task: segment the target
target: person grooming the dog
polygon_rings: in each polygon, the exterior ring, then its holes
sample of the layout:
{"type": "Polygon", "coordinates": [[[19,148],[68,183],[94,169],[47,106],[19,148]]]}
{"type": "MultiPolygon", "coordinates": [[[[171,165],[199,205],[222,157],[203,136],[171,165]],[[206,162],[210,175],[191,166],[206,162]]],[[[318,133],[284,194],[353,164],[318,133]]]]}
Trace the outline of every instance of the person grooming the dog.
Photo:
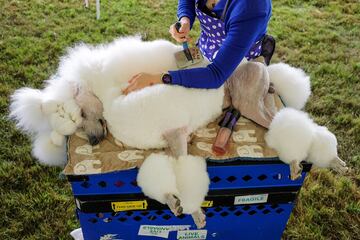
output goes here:
{"type": "Polygon", "coordinates": [[[177,31],[174,23],[171,27],[169,31],[174,39],[179,42],[184,42],[189,40],[189,33],[196,16],[200,22],[201,30],[200,37],[197,44],[203,56],[207,58],[211,63],[206,67],[178,70],[160,74],[155,74],[141,73],[136,75],[129,80],[129,85],[123,91],[124,95],[154,84],[159,84],[163,83],[168,84],[179,85],[190,88],[219,88],[231,75],[238,66],[244,57],[248,60],[254,59],[261,55],[265,58],[265,64],[269,64],[272,55],[275,47],[275,40],[270,36],[266,35],[267,26],[271,15],[271,0],[179,0],[178,7],[178,18],[181,24],[181,28],[177,31]]]}

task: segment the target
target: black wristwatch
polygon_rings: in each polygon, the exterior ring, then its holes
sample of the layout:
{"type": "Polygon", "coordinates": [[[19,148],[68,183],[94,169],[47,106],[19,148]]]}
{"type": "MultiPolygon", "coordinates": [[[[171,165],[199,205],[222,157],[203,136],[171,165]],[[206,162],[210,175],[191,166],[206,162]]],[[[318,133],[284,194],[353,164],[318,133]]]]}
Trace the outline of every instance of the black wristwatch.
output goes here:
{"type": "Polygon", "coordinates": [[[165,84],[171,84],[172,82],[172,78],[170,74],[166,73],[164,73],[161,78],[162,82],[165,84]]]}

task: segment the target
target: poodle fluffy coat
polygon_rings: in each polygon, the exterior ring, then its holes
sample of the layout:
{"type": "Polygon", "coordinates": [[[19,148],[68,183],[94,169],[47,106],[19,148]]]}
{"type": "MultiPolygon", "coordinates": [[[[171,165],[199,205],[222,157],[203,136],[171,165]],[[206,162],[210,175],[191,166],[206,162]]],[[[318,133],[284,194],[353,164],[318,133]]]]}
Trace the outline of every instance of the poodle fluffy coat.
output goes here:
{"type": "MultiPolygon", "coordinates": [[[[156,73],[176,69],[174,54],[182,48],[164,40],[144,42],[137,37],[120,38],[109,44],[97,46],[80,45],[69,50],[68,54],[62,58],[57,73],[47,82],[43,90],[24,88],[18,90],[11,96],[10,117],[16,120],[18,127],[33,137],[33,154],[42,163],[49,165],[64,165],[66,161],[65,135],[71,135],[79,126],[84,129],[92,145],[99,143],[106,133],[104,124],[105,120],[108,128],[115,138],[130,146],[143,149],[167,147],[169,142],[163,137],[167,131],[175,129],[186,129],[188,134],[212,121],[221,114],[224,97],[224,89],[188,89],[180,86],[158,85],[145,88],[124,96],[120,89],[124,88],[131,77],[139,72],[156,73]]],[[[183,213],[193,214],[193,218],[202,220],[200,207],[208,190],[209,180],[204,159],[196,156],[184,155],[173,157],[160,154],[152,154],[145,161],[139,171],[138,182],[144,193],[160,202],[169,204],[168,194],[180,199],[183,213]]],[[[300,162],[308,156],[313,163],[323,167],[336,165],[336,138],[325,128],[316,127],[306,114],[293,109],[284,109],[275,115],[266,138],[267,143],[279,152],[280,158],[285,162],[298,167],[300,162]]],[[[275,64],[268,67],[270,79],[287,106],[297,109],[303,108],[310,94],[309,78],[303,71],[284,64],[275,64]]],[[[206,66],[206,61],[200,66],[206,66]]]]}
{"type": "MultiPolygon", "coordinates": [[[[106,120],[107,126],[115,138],[129,146],[143,149],[156,148],[162,148],[168,145],[163,134],[172,129],[180,129],[186,127],[187,134],[208,123],[221,114],[224,94],[223,88],[210,90],[202,89],[188,89],[178,86],[158,85],[146,88],[126,95],[122,94],[121,90],[132,76],[140,72],[157,73],[177,68],[173,54],[182,48],[167,41],[161,40],[150,42],[144,42],[135,37],[118,39],[111,44],[94,47],[84,45],[80,45],[70,50],[68,54],[62,58],[58,71],[47,83],[44,90],[22,89],[16,91],[12,97],[12,103],[10,107],[11,115],[17,122],[18,126],[33,136],[34,142],[33,155],[43,163],[50,165],[59,165],[65,163],[65,145],[64,136],[72,134],[79,127],[83,127],[91,144],[97,144],[104,135],[102,116],[106,120]]],[[[206,164],[203,158],[187,155],[176,158],[163,155],[151,155],[140,169],[138,178],[138,182],[145,194],[165,204],[169,193],[181,201],[181,206],[184,212],[190,214],[201,212],[200,206],[208,190],[209,181],[206,169],[206,164]]],[[[203,226],[203,220],[199,225],[203,226]]]]}

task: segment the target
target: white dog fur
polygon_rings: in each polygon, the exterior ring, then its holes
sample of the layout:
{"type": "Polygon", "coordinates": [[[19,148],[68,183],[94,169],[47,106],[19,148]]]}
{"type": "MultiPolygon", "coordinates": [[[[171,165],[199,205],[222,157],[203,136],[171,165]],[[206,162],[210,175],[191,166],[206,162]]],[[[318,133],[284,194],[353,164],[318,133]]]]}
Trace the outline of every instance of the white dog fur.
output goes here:
{"type": "Polygon", "coordinates": [[[186,156],[181,156],[177,159],[163,154],[151,154],[143,164],[139,170],[137,178],[137,183],[143,190],[144,194],[164,204],[166,203],[166,193],[179,197],[183,209],[183,213],[190,214],[197,211],[201,205],[208,191],[209,179],[206,169],[206,163],[204,159],[200,157],[188,155],[186,156]]]}
{"type": "Polygon", "coordinates": [[[300,162],[304,160],[307,156],[313,139],[315,134],[314,131],[314,122],[310,119],[306,113],[290,108],[282,108],[275,116],[269,127],[269,130],[265,136],[265,140],[268,145],[269,146],[277,151],[281,160],[286,163],[290,165],[294,164],[296,167],[300,166],[300,162]]]}
{"type": "Polygon", "coordinates": [[[291,107],[299,110],[303,109],[311,93],[310,82],[310,77],[306,75],[302,69],[292,67],[286,64],[282,63],[272,64],[273,65],[268,66],[268,70],[270,77],[270,81],[274,83],[276,93],[278,93],[281,97],[287,107],[291,107]]]}
{"type": "Polygon", "coordinates": [[[171,194],[179,197],[179,192],[177,188],[176,176],[175,171],[176,160],[172,157],[162,154],[156,154],[152,153],[144,162],[138,172],[137,179],[137,183],[142,189],[144,194],[151,198],[156,200],[163,204],[166,204],[166,198],[165,194],[171,194]]]}
{"type": "Polygon", "coordinates": [[[346,165],[338,156],[337,151],[337,141],[335,136],[325,127],[319,126],[311,120],[307,113],[291,108],[282,108],[275,116],[270,125],[269,130],[265,136],[265,140],[268,145],[277,151],[281,160],[286,163],[298,167],[301,161],[306,161],[311,163],[318,167],[325,168],[331,168],[340,172],[344,172],[347,170],[346,165]]]}
{"type": "Polygon", "coordinates": [[[207,173],[205,160],[201,157],[188,155],[189,156],[180,156],[176,163],[175,168],[177,183],[177,188],[180,193],[179,198],[181,202],[181,206],[183,207],[183,213],[190,214],[198,211],[207,193],[210,182],[209,177],[207,173]]]}

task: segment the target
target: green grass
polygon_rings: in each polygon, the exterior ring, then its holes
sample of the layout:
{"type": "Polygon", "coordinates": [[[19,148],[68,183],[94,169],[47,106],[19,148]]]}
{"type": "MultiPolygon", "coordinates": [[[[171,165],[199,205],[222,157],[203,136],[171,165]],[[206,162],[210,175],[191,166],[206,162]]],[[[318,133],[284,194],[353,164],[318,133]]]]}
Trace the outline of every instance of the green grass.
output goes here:
{"type": "MultiPolygon", "coordinates": [[[[79,226],[74,214],[74,205],[69,184],[58,177],[62,169],[40,166],[31,156],[30,140],[20,133],[7,118],[10,94],[17,88],[24,86],[41,87],[43,80],[48,79],[55,71],[60,57],[68,47],[80,41],[91,43],[104,43],[120,36],[139,33],[147,39],[165,38],[169,40],[168,27],[175,20],[176,0],[141,0],[102,1],[102,18],[96,22],[94,0],[89,10],[85,9],[80,0],[35,0],[31,1],[19,0],[0,0],[0,149],[0,239],[69,239],[68,232],[79,226]]],[[[359,0],[273,0],[273,15],[268,32],[276,37],[278,46],[274,61],[283,61],[302,68],[311,75],[313,95],[306,109],[318,123],[329,127],[338,137],[340,155],[352,168],[352,172],[345,176],[338,176],[326,170],[313,170],[305,183],[284,235],[284,239],[360,239],[360,176],[360,13],[359,0]]],[[[195,40],[199,29],[196,24],[193,35],[195,40]]]]}

